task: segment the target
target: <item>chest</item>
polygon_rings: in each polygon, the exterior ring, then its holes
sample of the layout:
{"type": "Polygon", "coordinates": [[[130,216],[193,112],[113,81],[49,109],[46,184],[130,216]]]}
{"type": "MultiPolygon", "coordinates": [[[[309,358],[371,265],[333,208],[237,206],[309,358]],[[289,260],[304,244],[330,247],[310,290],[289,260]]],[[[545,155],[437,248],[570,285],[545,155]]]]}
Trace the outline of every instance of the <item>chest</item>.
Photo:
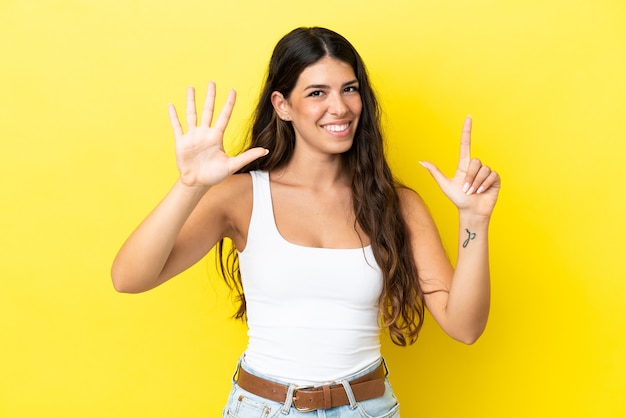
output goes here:
{"type": "Polygon", "coordinates": [[[346,189],[323,192],[319,191],[304,190],[280,186],[272,186],[273,213],[277,229],[283,238],[291,243],[307,247],[322,248],[359,248],[369,244],[369,240],[360,229],[355,218],[350,190],[346,189]]]}
{"type": "Polygon", "coordinates": [[[282,305],[287,304],[293,307],[318,307],[322,306],[349,307],[358,311],[369,309],[376,309],[382,289],[382,274],[369,247],[358,249],[334,249],[302,247],[282,241],[250,246],[240,256],[240,266],[246,299],[252,307],[261,300],[273,305],[282,305]]]}

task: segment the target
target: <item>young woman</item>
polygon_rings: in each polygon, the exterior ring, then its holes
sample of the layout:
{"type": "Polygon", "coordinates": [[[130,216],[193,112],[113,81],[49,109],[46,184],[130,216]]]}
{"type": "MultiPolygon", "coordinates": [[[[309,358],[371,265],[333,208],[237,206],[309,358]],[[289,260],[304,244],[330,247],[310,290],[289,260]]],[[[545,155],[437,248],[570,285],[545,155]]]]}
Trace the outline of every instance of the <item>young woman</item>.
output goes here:
{"type": "Polygon", "coordinates": [[[467,118],[463,127],[458,168],[453,178],[446,178],[432,163],[422,163],[460,212],[459,251],[456,270],[448,261],[435,225],[419,195],[395,181],[385,159],[379,109],[362,60],[351,44],[339,34],[323,28],[298,28],[281,39],[274,49],[262,95],[255,111],[248,150],[232,158],[224,153],[223,138],[235,101],[235,91],[231,91],[217,120],[213,123],[215,84],[210,82],[198,124],[193,89],[187,91],[186,134],[172,105],[169,111],[176,141],[176,156],[180,177],[166,197],[130,236],[113,262],[112,275],[115,288],[122,292],[142,292],[159,285],[199,261],[217,243],[224,277],[239,293],[242,303],[236,316],[248,319],[249,344],[239,363],[224,416],[240,418],[266,416],[311,416],[310,411],[323,411],[325,417],[399,417],[399,407],[387,379],[387,371],[380,353],[379,329],[386,328],[397,345],[414,343],[423,322],[425,306],[448,335],[467,344],[474,342],[485,329],[489,308],[488,224],[500,189],[500,177],[477,159],[470,159],[471,118],[467,118]],[[223,239],[231,239],[234,249],[228,253],[223,239]]]}

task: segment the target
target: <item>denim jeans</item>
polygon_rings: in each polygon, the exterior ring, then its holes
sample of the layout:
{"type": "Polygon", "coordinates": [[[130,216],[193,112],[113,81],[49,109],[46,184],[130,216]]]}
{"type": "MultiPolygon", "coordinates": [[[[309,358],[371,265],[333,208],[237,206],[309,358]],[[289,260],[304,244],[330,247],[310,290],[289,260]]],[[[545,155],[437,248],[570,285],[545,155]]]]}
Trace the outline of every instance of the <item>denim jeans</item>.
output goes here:
{"type": "MultiPolygon", "coordinates": [[[[373,364],[353,375],[337,383],[342,383],[352,404],[327,409],[305,412],[297,411],[291,404],[291,400],[287,399],[283,402],[271,401],[241,389],[237,384],[233,375],[233,386],[226,406],[223,411],[223,418],[264,418],[287,417],[316,418],[400,418],[398,402],[393,392],[387,376],[385,378],[385,385],[386,389],[384,395],[378,398],[357,402],[355,401],[347,382],[374,370],[385,360],[381,359],[373,364]]],[[[250,373],[268,380],[276,381],[251,370],[242,359],[238,365],[250,373]]],[[[283,382],[278,382],[288,386],[290,384],[283,382]]]]}

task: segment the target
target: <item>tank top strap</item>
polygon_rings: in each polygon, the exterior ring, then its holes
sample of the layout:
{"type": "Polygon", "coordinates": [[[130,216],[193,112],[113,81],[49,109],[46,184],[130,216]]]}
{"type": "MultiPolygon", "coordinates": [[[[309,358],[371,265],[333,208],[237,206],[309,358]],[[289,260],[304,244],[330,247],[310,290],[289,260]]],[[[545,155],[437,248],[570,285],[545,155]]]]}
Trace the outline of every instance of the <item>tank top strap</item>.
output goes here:
{"type": "Polygon", "coordinates": [[[251,171],[250,174],[252,179],[253,195],[253,205],[248,234],[246,248],[254,244],[267,245],[268,240],[273,240],[278,239],[273,211],[269,175],[268,171],[251,171]]]}

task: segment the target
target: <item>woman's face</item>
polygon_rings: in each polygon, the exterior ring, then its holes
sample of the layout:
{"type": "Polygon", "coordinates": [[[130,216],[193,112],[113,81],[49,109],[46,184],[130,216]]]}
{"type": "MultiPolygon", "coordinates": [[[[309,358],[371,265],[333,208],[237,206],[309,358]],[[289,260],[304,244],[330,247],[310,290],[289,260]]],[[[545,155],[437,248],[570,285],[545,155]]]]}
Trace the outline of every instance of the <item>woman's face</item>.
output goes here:
{"type": "Polygon", "coordinates": [[[292,121],[296,137],[296,149],[303,148],[313,151],[328,154],[338,154],[346,152],[351,147],[358,124],[362,108],[362,104],[359,88],[359,83],[351,66],[343,61],[329,57],[325,57],[304,69],[288,98],[284,98],[279,92],[273,92],[272,101],[278,114],[282,119],[292,121]]]}

